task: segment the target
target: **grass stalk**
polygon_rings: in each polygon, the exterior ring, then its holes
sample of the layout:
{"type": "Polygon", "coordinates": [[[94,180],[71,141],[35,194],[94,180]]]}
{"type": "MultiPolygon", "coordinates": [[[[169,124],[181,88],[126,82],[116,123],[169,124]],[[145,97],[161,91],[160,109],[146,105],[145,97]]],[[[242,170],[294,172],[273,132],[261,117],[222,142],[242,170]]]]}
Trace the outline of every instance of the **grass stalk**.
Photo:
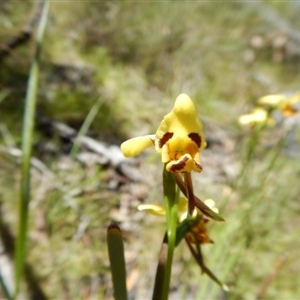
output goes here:
{"type": "Polygon", "coordinates": [[[86,134],[95,118],[100,109],[105,102],[105,100],[103,100],[101,96],[100,96],[94,104],[91,109],[79,131],[77,136],[75,140],[70,154],[72,158],[75,158],[76,154],[77,155],[79,147],[79,141],[80,137],[86,135],[86,134]]]}
{"type": "Polygon", "coordinates": [[[49,6],[48,0],[44,0],[44,3],[37,33],[35,53],[30,70],[26,96],[22,136],[22,150],[21,183],[19,203],[18,232],[16,243],[15,260],[15,291],[14,298],[16,298],[18,294],[24,270],[28,225],[28,211],[30,199],[30,163],[32,151],[33,134],[38,86],[39,72],[39,64],[43,37],[46,25],[49,6]]]}

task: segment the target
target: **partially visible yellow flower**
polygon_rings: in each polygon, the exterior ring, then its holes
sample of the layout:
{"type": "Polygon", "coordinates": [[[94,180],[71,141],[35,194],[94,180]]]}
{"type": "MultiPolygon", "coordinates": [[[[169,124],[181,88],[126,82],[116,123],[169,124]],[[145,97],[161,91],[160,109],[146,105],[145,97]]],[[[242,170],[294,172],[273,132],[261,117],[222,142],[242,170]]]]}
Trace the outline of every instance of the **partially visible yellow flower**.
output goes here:
{"type": "MultiPolygon", "coordinates": [[[[162,216],[166,215],[166,211],[164,206],[155,204],[142,204],[138,205],[138,210],[141,211],[145,211],[150,214],[158,216],[162,216]]],[[[181,218],[181,215],[185,213],[185,218],[188,204],[187,203],[187,199],[183,197],[179,197],[178,208],[179,218],[181,218]]]]}
{"type": "Polygon", "coordinates": [[[253,109],[253,111],[249,114],[241,115],[239,118],[239,123],[243,125],[251,124],[252,125],[257,123],[261,123],[274,124],[275,121],[271,118],[269,116],[268,111],[263,108],[257,107],[253,109]]]}
{"type": "MultiPolygon", "coordinates": [[[[193,218],[195,220],[194,225],[190,229],[188,233],[187,231],[186,237],[190,243],[197,243],[201,244],[208,243],[213,243],[213,242],[208,235],[207,230],[206,224],[208,223],[209,219],[202,214],[198,209],[194,209],[193,218]]],[[[150,214],[158,216],[163,216],[167,214],[164,207],[160,205],[152,204],[142,204],[138,206],[138,210],[145,211],[150,214]]],[[[187,210],[188,206],[188,202],[186,198],[180,196],[178,207],[178,218],[179,222],[183,222],[188,216],[187,210]]],[[[218,213],[218,209],[215,204],[215,202],[211,199],[206,199],[204,202],[207,206],[211,208],[214,212],[218,213]]]]}
{"type": "Polygon", "coordinates": [[[258,123],[262,123],[266,121],[268,115],[266,110],[261,108],[256,108],[249,114],[245,114],[240,116],[239,119],[239,123],[244,125],[245,124],[258,123]]]}
{"type": "Polygon", "coordinates": [[[167,163],[166,169],[171,172],[189,172],[193,171],[200,172],[202,171],[202,166],[200,163],[200,156],[199,152],[203,150],[206,145],[205,139],[203,133],[203,126],[198,117],[195,105],[191,99],[185,94],[181,94],[176,99],[173,110],[164,117],[155,135],[150,135],[134,138],[124,142],[121,146],[121,150],[126,157],[134,156],[139,154],[154,143],[157,152],[161,153],[162,161],[163,163],[167,163]]]}
{"type": "Polygon", "coordinates": [[[297,115],[298,111],[294,106],[295,103],[300,101],[300,92],[297,93],[289,97],[282,94],[278,94],[268,95],[260,98],[258,101],[259,104],[267,105],[273,108],[281,110],[284,117],[293,117],[297,115]]]}
{"type": "Polygon", "coordinates": [[[289,97],[283,94],[275,94],[267,95],[258,99],[258,104],[268,108],[266,109],[262,107],[257,107],[249,114],[242,115],[239,119],[239,123],[243,125],[247,124],[264,123],[271,125],[275,124],[275,120],[270,117],[271,112],[276,109],[279,109],[284,117],[295,117],[298,113],[298,109],[293,105],[300,101],[300,92],[299,92],[289,97]]]}
{"type": "Polygon", "coordinates": [[[145,211],[150,214],[157,216],[164,216],[166,215],[166,211],[164,207],[165,206],[153,204],[141,204],[139,205],[138,206],[138,210],[141,211],[145,211]]]}

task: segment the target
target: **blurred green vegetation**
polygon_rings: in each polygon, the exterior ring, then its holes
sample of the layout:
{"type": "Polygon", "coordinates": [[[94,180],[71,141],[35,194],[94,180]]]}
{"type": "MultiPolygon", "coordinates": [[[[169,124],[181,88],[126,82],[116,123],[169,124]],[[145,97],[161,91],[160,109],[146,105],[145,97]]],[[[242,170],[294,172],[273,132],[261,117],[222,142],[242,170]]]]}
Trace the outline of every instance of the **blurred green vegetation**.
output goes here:
{"type": "MultiPolygon", "coordinates": [[[[99,97],[103,98],[103,104],[88,133],[92,136],[107,143],[119,144],[125,139],[136,135],[153,133],[164,115],[172,108],[175,99],[180,92],[187,93],[196,103],[207,129],[206,136],[212,145],[202,154],[204,173],[194,175],[200,198],[214,198],[227,222],[212,226],[210,235],[216,243],[203,247],[207,264],[217,276],[231,287],[232,291],[226,295],[194,266],[190,256],[180,248],[175,253],[175,266],[171,284],[174,289],[174,298],[197,299],[294,299],[300,298],[299,259],[299,169],[298,158],[287,157],[286,152],[279,142],[283,128],[268,129],[259,142],[243,176],[222,179],[211,176],[208,168],[222,168],[210,160],[208,154],[216,139],[226,148],[228,136],[234,144],[230,154],[219,148],[220,163],[236,165],[244,157],[250,132],[241,129],[237,122],[238,116],[251,110],[258,98],[270,93],[299,91],[300,35],[299,4],[295,2],[193,2],[177,1],[155,2],[108,1],[72,3],[68,2],[51,2],[49,19],[43,48],[37,111],[37,115],[63,122],[78,130],[99,97]],[[232,158],[231,162],[226,159],[227,154],[232,158]]],[[[111,298],[111,284],[105,240],[106,228],[122,207],[123,187],[117,192],[108,188],[112,172],[101,166],[86,166],[66,155],[63,142],[37,124],[35,155],[44,162],[47,173],[34,169],[28,253],[27,260],[34,268],[47,295],[51,298],[111,298]],[[55,151],[50,155],[40,150],[40,144],[55,144],[55,151]]],[[[125,231],[125,246],[130,276],[138,268],[140,277],[130,295],[132,299],[148,298],[154,275],[157,255],[163,235],[163,222],[134,211],[139,201],[158,202],[161,197],[160,179],[150,175],[148,195],[131,201],[125,211],[131,215],[120,219],[125,231]]],[[[22,118],[29,68],[32,57],[32,41],[13,50],[0,63],[0,121],[7,129],[17,148],[20,148],[22,118]]],[[[4,220],[15,234],[16,228],[16,202],[19,196],[19,159],[0,149],[0,198],[4,220]]],[[[16,36],[30,20],[35,4],[29,1],[18,2],[7,1],[0,4],[0,46],[16,36]]],[[[151,156],[142,165],[142,172],[153,174],[159,173],[160,163],[151,156]]],[[[1,130],[0,146],[7,146],[7,139],[1,130]]]]}

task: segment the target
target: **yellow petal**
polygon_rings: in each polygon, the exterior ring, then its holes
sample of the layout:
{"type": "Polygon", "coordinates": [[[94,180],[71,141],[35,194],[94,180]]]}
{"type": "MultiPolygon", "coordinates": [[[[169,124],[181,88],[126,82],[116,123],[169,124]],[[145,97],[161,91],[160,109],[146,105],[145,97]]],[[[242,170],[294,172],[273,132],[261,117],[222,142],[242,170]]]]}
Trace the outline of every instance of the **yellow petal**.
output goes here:
{"type": "Polygon", "coordinates": [[[166,212],[164,207],[160,205],[148,204],[142,204],[138,206],[138,210],[141,211],[145,211],[150,214],[158,216],[162,216],[166,215],[166,212]]]}
{"type": "Polygon", "coordinates": [[[147,136],[136,137],[128,140],[121,144],[121,149],[125,157],[130,157],[135,156],[141,153],[142,152],[147,148],[153,145],[155,136],[153,135],[145,135],[147,136]]]}
{"type": "Polygon", "coordinates": [[[271,95],[267,95],[258,99],[258,103],[260,104],[264,104],[269,105],[273,107],[277,107],[279,106],[281,102],[286,100],[286,96],[282,94],[275,94],[271,95]]]}
{"type": "Polygon", "coordinates": [[[255,108],[251,114],[246,114],[239,117],[239,123],[243,125],[247,124],[256,123],[261,123],[267,121],[268,114],[266,110],[262,108],[255,108]]]}

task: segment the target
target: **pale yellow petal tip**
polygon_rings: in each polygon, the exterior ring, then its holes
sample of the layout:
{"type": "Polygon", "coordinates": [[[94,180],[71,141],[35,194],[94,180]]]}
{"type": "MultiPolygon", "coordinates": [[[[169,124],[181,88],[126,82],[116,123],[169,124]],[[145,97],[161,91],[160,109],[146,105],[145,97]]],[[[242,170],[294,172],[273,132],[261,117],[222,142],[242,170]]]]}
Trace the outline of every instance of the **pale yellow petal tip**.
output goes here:
{"type": "Polygon", "coordinates": [[[122,143],[120,147],[122,152],[125,157],[131,157],[136,156],[142,152],[147,148],[153,145],[155,136],[153,135],[145,135],[147,136],[136,137],[128,140],[122,143]]]}
{"type": "Polygon", "coordinates": [[[138,205],[138,207],[137,207],[139,211],[145,211],[150,214],[158,216],[165,216],[166,212],[164,207],[160,205],[148,204],[140,204],[142,205],[138,205]]]}
{"type": "Polygon", "coordinates": [[[188,95],[184,94],[180,94],[176,99],[174,106],[174,111],[175,113],[188,114],[196,114],[196,109],[194,103],[188,95]]]}
{"type": "Polygon", "coordinates": [[[180,102],[191,101],[189,102],[193,101],[191,99],[187,94],[183,93],[181,94],[176,98],[176,102],[180,102]]]}

